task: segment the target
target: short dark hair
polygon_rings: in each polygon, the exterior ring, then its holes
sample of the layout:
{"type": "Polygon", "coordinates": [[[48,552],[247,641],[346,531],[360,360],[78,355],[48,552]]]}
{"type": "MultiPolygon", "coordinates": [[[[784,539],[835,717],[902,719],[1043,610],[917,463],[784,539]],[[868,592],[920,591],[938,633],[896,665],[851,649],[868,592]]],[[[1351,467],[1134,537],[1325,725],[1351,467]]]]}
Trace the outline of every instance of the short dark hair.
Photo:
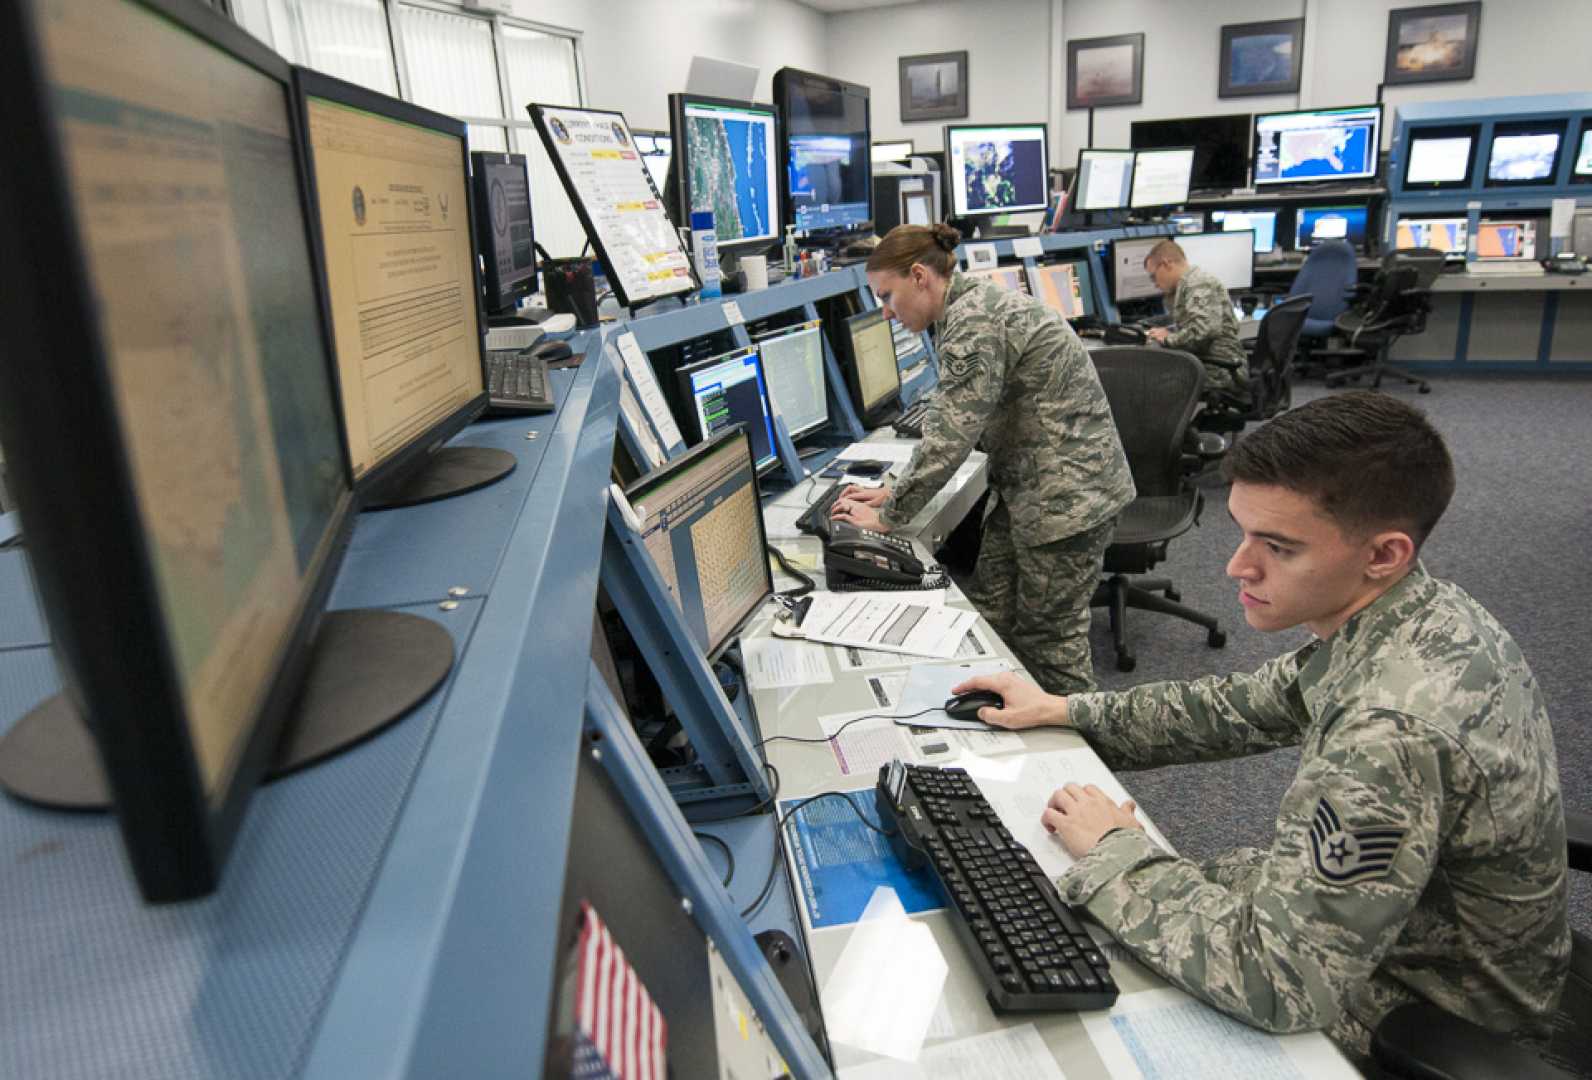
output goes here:
{"type": "Polygon", "coordinates": [[[1347,533],[1371,533],[1391,526],[1405,529],[1419,549],[1445,511],[1455,488],[1453,464],[1443,439],[1420,410],[1382,393],[1357,390],[1323,397],[1283,413],[1238,440],[1223,462],[1223,475],[1230,481],[1286,487],[1310,498],[1347,533]]]}
{"type": "Polygon", "coordinates": [[[1175,265],[1186,264],[1187,260],[1186,254],[1180,245],[1174,240],[1166,238],[1155,244],[1147,253],[1143,261],[1146,267],[1152,259],[1157,261],[1175,265]]]}

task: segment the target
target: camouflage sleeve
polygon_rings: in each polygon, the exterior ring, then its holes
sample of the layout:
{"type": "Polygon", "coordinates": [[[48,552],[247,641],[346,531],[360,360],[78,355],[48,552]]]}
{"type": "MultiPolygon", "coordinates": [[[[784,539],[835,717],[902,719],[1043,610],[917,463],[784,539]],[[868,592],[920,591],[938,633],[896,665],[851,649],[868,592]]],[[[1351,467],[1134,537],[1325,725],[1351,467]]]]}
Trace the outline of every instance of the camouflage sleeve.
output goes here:
{"type": "Polygon", "coordinates": [[[987,335],[971,339],[948,340],[939,351],[939,383],[923,423],[921,441],[881,510],[881,520],[892,529],[901,528],[913,518],[955,474],[977,442],[991,413],[996,409],[1002,394],[1004,365],[1000,361],[998,341],[987,335]]]}
{"type": "Polygon", "coordinates": [[[1350,990],[1364,984],[1396,940],[1427,884],[1438,857],[1446,742],[1419,723],[1397,713],[1375,712],[1337,721],[1331,749],[1305,761],[1280,807],[1273,844],[1264,859],[1226,885],[1198,864],[1164,854],[1138,829],[1117,829],[1075,864],[1058,884],[1068,901],[1081,905],[1140,959],[1187,992],[1248,1023],[1273,1033],[1329,1028],[1338,1017],[1350,990]]]}
{"type": "Polygon", "coordinates": [[[1190,296],[1176,307],[1177,328],[1171,332],[1166,341],[1167,346],[1194,352],[1203,356],[1226,327],[1226,316],[1231,305],[1225,291],[1221,289],[1219,283],[1201,283],[1190,290],[1190,296]]]}
{"type": "Polygon", "coordinates": [[[1121,692],[1075,694],[1068,697],[1068,720],[1112,768],[1127,769],[1237,757],[1297,744],[1310,721],[1296,686],[1298,652],[1274,658],[1252,674],[1237,673],[1185,682],[1150,683],[1121,692]]]}

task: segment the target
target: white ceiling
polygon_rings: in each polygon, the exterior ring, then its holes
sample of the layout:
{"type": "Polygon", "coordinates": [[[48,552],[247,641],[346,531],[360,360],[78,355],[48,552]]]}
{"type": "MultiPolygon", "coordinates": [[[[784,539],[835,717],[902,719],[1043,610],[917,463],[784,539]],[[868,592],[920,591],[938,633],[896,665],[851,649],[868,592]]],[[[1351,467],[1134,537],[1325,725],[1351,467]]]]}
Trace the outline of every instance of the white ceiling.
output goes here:
{"type": "Polygon", "coordinates": [[[920,0],[796,0],[801,4],[825,13],[835,13],[900,5],[920,2],[920,0]]]}

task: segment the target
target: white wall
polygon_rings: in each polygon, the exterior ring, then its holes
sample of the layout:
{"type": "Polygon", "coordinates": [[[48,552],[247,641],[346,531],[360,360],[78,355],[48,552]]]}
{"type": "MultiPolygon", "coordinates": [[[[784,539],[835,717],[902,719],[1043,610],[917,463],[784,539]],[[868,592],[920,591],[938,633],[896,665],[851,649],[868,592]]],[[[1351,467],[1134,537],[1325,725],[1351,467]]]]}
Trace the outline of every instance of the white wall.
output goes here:
{"type": "Polygon", "coordinates": [[[684,90],[692,55],[703,55],[755,65],[760,69],[757,100],[770,101],[772,72],[785,65],[822,72],[827,68],[824,15],[790,0],[514,0],[516,16],[584,32],[581,47],[590,106],[622,111],[633,128],[668,129],[667,95],[684,90]]]}

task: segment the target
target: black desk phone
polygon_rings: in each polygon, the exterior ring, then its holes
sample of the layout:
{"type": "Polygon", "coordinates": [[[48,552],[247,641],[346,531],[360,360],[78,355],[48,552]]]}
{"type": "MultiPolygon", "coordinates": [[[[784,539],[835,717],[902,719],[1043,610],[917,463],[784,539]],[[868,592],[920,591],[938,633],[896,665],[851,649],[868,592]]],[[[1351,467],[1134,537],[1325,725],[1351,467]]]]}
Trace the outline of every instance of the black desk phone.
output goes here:
{"type": "Polygon", "coordinates": [[[868,589],[920,589],[945,587],[948,581],[938,566],[923,564],[909,540],[857,527],[851,523],[835,520],[830,522],[830,535],[825,547],[826,584],[833,591],[868,589]]]}

